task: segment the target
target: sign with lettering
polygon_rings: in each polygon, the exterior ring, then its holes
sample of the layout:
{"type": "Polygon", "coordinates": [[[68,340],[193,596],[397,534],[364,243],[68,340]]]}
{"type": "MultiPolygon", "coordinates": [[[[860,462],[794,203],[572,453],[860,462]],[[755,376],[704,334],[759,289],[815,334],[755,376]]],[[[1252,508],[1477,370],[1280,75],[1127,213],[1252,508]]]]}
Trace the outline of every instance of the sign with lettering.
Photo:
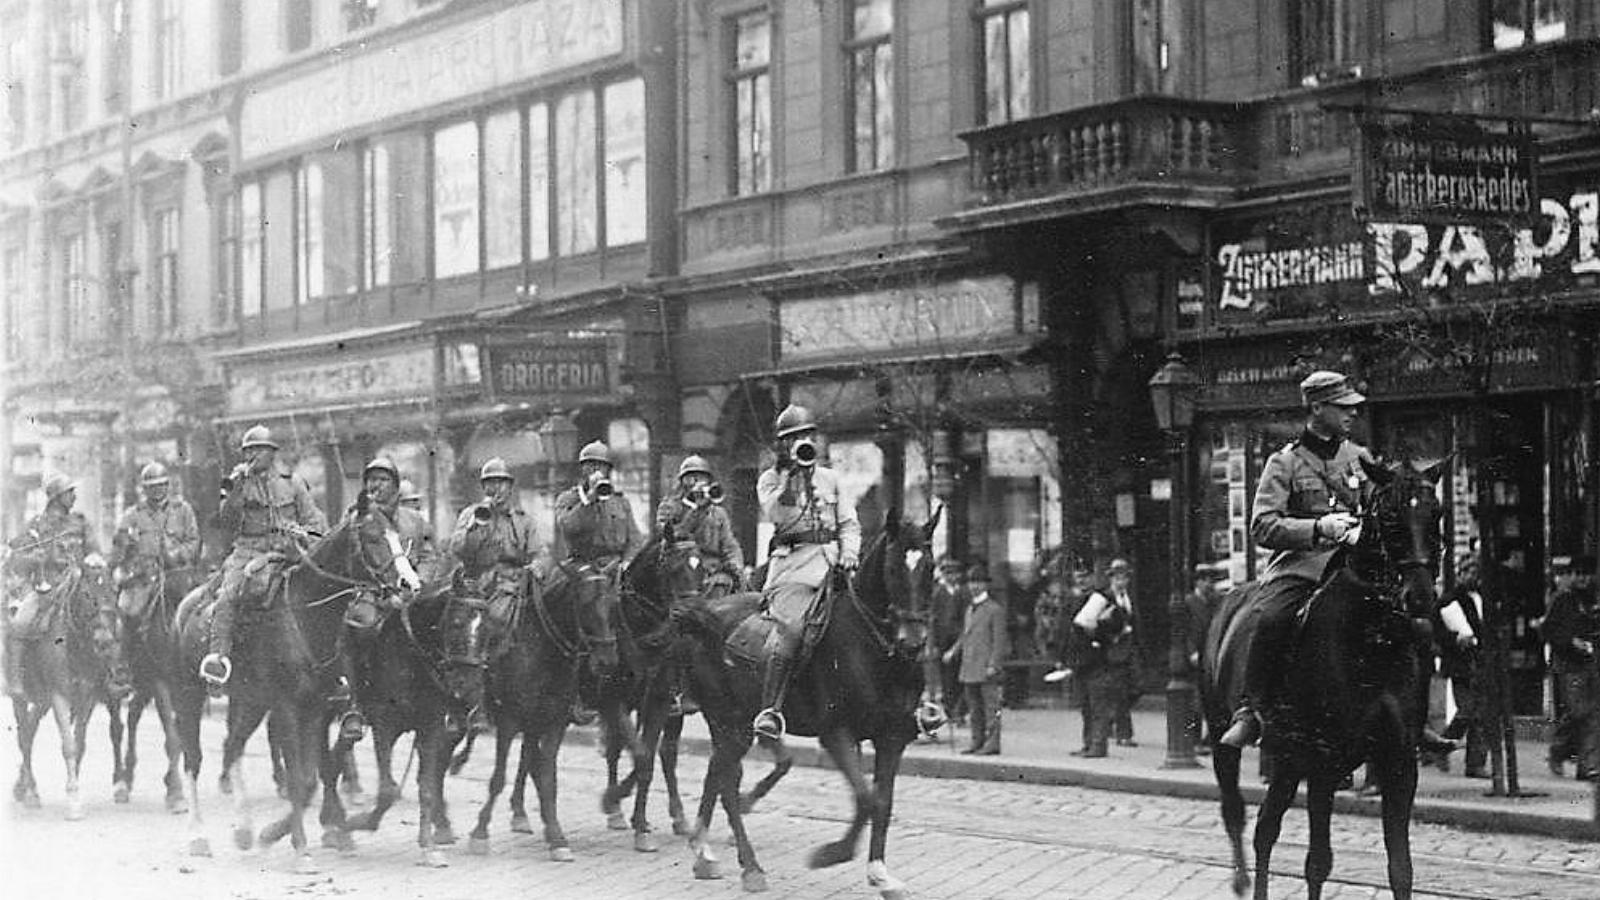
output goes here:
{"type": "Polygon", "coordinates": [[[1017,284],[1005,275],[945,281],[925,286],[894,288],[860,294],[783,301],[779,308],[781,335],[780,354],[782,362],[890,350],[913,350],[943,355],[960,353],[972,347],[972,341],[1018,335],[1024,322],[1038,319],[1019,314],[1017,284]]]}
{"type": "Polygon", "coordinates": [[[511,398],[592,397],[614,393],[616,371],[609,342],[605,338],[552,339],[502,344],[492,343],[484,345],[485,369],[489,374],[494,396],[499,399],[511,398]]]}
{"type": "Polygon", "coordinates": [[[624,50],[623,0],[525,0],[479,17],[446,25],[430,33],[420,33],[375,49],[350,48],[334,62],[304,76],[246,92],[240,119],[241,158],[248,160],[322,139],[331,140],[357,128],[461,98],[467,98],[618,54],[624,50]]]}
{"type": "Polygon", "coordinates": [[[1532,220],[1537,211],[1537,155],[1529,128],[1511,124],[1506,131],[1491,131],[1469,117],[1409,114],[1397,119],[1394,115],[1379,115],[1362,122],[1357,177],[1352,180],[1360,193],[1357,206],[1370,218],[1386,221],[1465,223],[1489,226],[1532,220]]]}
{"type": "Polygon", "coordinates": [[[435,350],[430,345],[365,357],[271,367],[229,370],[228,405],[230,414],[321,407],[411,398],[422,399],[433,395],[435,374],[435,350]]]}

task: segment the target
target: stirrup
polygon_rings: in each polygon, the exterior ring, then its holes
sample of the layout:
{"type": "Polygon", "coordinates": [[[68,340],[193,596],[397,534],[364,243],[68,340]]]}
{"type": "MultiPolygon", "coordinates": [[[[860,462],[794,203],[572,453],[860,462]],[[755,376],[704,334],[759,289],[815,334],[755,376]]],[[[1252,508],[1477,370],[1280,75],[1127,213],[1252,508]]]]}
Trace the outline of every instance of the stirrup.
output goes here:
{"type": "Polygon", "coordinates": [[[339,721],[339,740],[354,743],[360,741],[364,735],[367,727],[367,723],[362,713],[356,709],[349,709],[342,714],[339,721]]]}
{"type": "Polygon", "coordinates": [[[232,671],[231,659],[228,655],[218,654],[209,654],[201,662],[198,675],[210,685],[220,686],[225,684],[230,680],[232,671]],[[208,667],[208,663],[217,663],[220,669],[220,674],[216,674],[208,667]]]}
{"type": "Polygon", "coordinates": [[[780,740],[787,730],[785,717],[780,711],[769,707],[760,711],[753,720],[752,725],[756,735],[776,740],[780,740]]]}

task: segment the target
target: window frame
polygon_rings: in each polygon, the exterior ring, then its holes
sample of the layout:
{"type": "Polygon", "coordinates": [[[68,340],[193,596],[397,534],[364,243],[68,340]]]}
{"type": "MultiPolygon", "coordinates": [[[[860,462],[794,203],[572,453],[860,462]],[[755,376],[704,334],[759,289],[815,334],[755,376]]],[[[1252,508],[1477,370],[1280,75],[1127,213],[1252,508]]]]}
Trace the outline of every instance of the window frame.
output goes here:
{"type": "Polygon", "coordinates": [[[236,190],[219,190],[212,193],[213,230],[216,256],[214,294],[210,309],[211,323],[214,328],[227,329],[239,320],[242,279],[242,199],[236,190]]]}
{"type": "Polygon", "coordinates": [[[982,126],[1003,124],[1032,116],[1034,105],[1033,77],[1034,71],[1033,59],[1034,45],[1033,19],[1030,0],[1003,0],[992,5],[985,0],[973,0],[972,15],[974,44],[976,48],[974,73],[977,77],[975,105],[978,123],[982,126]],[[987,38],[988,24],[992,19],[1000,19],[1005,33],[1006,60],[1005,98],[1006,118],[996,121],[990,115],[988,100],[989,76],[989,59],[987,38]],[[1027,109],[1013,111],[1017,89],[1012,37],[1013,17],[1020,13],[1027,21],[1027,44],[1025,51],[1027,58],[1027,109]]]}
{"type": "Polygon", "coordinates": [[[177,204],[167,204],[152,210],[149,219],[148,243],[151,262],[150,295],[153,332],[157,336],[177,327],[180,319],[180,297],[181,212],[177,204]]]}
{"type": "Polygon", "coordinates": [[[774,174],[773,98],[771,89],[776,18],[768,8],[756,8],[729,15],[724,21],[722,40],[723,79],[725,92],[726,138],[728,192],[730,196],[745,196],[767,192],[772,189],[774,174]],[[741,130],[742,95],[741,88],[747,83],[751,84],[752,122],[755,121],[754,107],[758,84],[765,82],[765,127],[763,153],[747,152],[747,135],[741,130]],[[766,62],[741,68],[738,57],[740,27],[743,21],[764,18],[767,29],[766,62]],[[764,169],[753,158],[763,156],[764,169]]]}
{"type": "Polygon", "coordinates": [[[295,54],[307,50],[315,43],[314,4],[311,0],[283,0],[280,10],[281,18],[281,30],[284,51],[289,54],[295,54]]]}
{"type": "Polygon", "coordinates": [[[848,137],[845,150],[845,171],[850,174],[880,171],[893,167],[898,149],[896,128],[898,80],[895,76],[894,32],[899,18],[896,0],[852,0],[842,10],[843,21],[844,91],[845,131],[848,137]],[[877,127],[882,114],[882,99],[877,90],[877,79],[873,80],[872,104],[871,159],[865,166],[860,158],[859,106],[857,95],[860,56],[863,51],[871,51],[876,76],[878,64],[887,68],[887,93],[889,125],[887,136],[877,127]],[[855,13],[863,3],[870,4],[876,2],[886,3],[890,18],[888,28],[882,32],[865,36],[857,35],[855,28],[855,13]],[[886,56],[879,55],[886,48],[886,56]]]}
{"type": "MultiPolygon", "coordinates": [[[[1504,53],[1567,39],[1572,36],[1575,16],[1571,0],[1517,0],[1521,10],[1521,26],[1522,40],[1516,44],[1500,45],[1500,35],[1496,29],[1496,0],[1483,0],[1481,11],[1482,44],[1486,53],[1504,53]],[[1550,21],[1560,27],[1560,32],[1544,38],[1539,38],[1540,22],[1539,15],[1541,6],[1546,4],[1558,17],[1550,21]]],[[[1505,34],[1515,33],[1508,29],[1505,34]]]]}
{"type": "Polygon", "coordinates": [[[88,307],[86,266],[87,238],[85,231],[79,227],[60,234],[57,243],[57,251],[60,256],[58,270],[60,296],[64,317],[62,349],[68,349],[82,345],[91,337],[86,329],[88,307]]]}
{"type": "Polygon", "coordinates": [[[159,99],[175,98],[180,92],[182,83],[182,24],[179,0],[153,0],[150,9],[152,24],[151,38],[152,46],[152,78],[151,83],[154,96],[159,99]]]}
{"type": "Polygon", "coordinates": [[[1330,72],[1351,65],[1356,52],[1355,0],[1296,0],[1287,7],[1289,67],[1288,72],[1291,84],[1301,86],[1330,72]],[[1319,31],[1314,40],[1307,40],[1313,27],[1319,31]]]}

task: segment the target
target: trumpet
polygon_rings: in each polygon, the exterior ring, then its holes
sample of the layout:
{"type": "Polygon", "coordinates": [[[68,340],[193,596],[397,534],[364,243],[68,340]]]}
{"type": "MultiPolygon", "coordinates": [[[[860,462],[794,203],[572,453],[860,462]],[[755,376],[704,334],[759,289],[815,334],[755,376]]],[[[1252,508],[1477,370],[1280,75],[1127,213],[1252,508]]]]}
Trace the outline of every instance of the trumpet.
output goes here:
{"type": "Polygon", "coordinates": [[[807,438],[802,438],[795,441],[790,452],[795,462],[800,466],[809,467],[816,465],[819,454],[818,446],[811,440],[807,438]]]}
{"type": "Polygon", "coordinates": [[[721,504],[725,498],[725,492],[720,482],[713,482],[706,490],[706,496],[713,504],[721,504]]]}
{"type": "Polygon", "coordinates": [[[492,517],[492,513],[489,506],[479,505],[474,507],[473,516],[474,520],[478,523],[488,523],[492,517]]]}

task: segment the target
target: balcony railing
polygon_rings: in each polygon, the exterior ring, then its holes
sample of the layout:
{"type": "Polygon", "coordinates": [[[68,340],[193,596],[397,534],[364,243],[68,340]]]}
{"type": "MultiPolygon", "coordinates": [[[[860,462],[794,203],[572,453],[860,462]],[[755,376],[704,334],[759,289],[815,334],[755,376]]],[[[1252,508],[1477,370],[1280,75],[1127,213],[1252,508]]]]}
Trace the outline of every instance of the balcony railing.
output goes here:
{"type": "Polygon", "coordinates": [[[1243,117],[1240,105],[1154,96],[1137,98],[969,131],[960,136],[969,146],[971,187],[980,205],[992,205],[1131,184],[1167,181],[1216,184],[1237,183],[1249,170],[1240,135],[1243,117]]]}

